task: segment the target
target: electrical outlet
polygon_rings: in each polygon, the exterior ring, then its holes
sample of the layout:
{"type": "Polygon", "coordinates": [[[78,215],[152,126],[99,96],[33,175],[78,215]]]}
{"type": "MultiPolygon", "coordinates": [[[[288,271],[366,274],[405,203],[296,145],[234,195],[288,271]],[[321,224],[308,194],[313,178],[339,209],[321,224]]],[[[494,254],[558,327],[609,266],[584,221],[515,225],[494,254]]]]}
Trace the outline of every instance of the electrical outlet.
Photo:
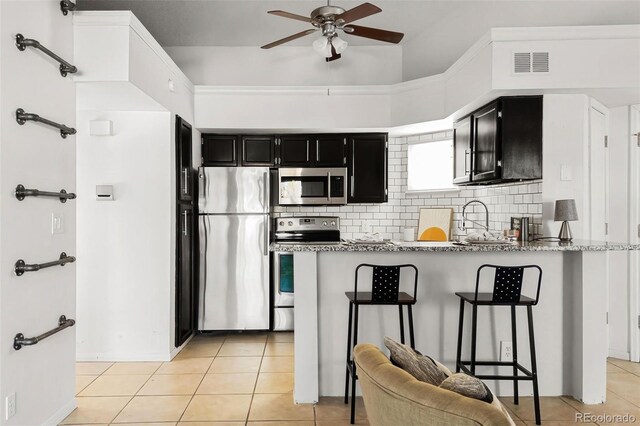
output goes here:
{"type": "Polygon", "coordinates": [[[512,342],[510,341],[501,341],[500,344],[500,361],[503,362],[512,362],[513,360],[512,342]]]}
{"type": "Polygon", "coordinates": [[[17,394],[13,393],[6,397],[5,404],[5,420],[8,420],[13,417],[16,413],[16,395],[17,394]]]}

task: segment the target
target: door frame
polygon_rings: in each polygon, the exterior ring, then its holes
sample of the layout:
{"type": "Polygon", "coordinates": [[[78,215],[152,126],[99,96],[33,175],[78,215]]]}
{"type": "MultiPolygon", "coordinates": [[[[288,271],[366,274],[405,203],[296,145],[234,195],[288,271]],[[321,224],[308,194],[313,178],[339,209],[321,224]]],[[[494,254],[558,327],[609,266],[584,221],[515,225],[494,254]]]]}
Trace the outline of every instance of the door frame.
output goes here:
{"type": "MultiPolygon", "coordinates": [[[[629,243],[640,244],[640,124],[640,104],[629,106],[629,217],[629,243]]],[[[638,322],[640,317],[640,253],[636,251],[629,251],[629,310],[630,322],[629,326],[630,332],[629,340],[630,360],[636,362],[640,362],[640,326],[638,322]]]]}

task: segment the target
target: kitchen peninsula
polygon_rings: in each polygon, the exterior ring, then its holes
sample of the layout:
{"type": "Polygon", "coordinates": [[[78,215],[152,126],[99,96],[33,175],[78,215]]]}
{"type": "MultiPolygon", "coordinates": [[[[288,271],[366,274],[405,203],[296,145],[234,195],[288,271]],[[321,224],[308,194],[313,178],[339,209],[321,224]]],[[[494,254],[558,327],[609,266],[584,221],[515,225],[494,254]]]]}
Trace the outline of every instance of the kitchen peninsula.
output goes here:
{"type": "MultiPolygon", "coordinates": [[[[353,291],[355,267],[361,263],[382,264],[414,264],[419,270],[417,297],[414,313],[416,349],[441,361],[450,368],[454,367],[459,313],[456,291],[474,291],[477,268],[483,264],[514,265],[537,264],[543,269],[543,276],[539,303],[534,310],[534,318],[540,391],[541,396],[571,395],[587,404],[603,403],[606,397],[607,319],[607,250],[640,250],[640,245],[573,240],[574,243],[538,242],[498,245],[458,245],[451,243],[335,244],[299,245],[271,244],[271,251],[294,252],[295,308],[295,402],[310,403],[318,401],[319,396],[343,396],[346,354],[348,306],[344,291],[353,291]]],[[[510,341],[508,310],[501,307],[478,309],[478,359],[499,359],[501,341],[510,341]]],[[[397,310],[382,306],[372,306],[361,310],[358,342],[371,342],[382,348],[384,336],[399,337],[397,310]]],[[[518,322],[521,364],[529,365],[525,314],[519,314],[518,322]]],[[[500,396],[512,395],[512,385],[509,381],[487,382],[500,396]]],[[[522,382],[521,395],[531,395],[531,384],[522,382]]],[[[463,359],[469,347],[469,340],[463,341],[463,359]]],[[[365,276],[362,281],[364,290],[369,283],[365,276]]],[[[522,293],[528,293],[525,280],[522,293]]]]}

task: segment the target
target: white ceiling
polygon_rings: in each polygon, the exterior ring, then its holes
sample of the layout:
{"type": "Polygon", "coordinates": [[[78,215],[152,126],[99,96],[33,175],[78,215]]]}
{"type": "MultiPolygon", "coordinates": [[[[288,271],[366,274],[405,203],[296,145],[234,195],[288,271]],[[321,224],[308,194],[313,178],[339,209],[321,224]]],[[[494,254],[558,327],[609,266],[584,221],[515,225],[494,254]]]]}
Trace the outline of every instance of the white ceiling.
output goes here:
{"type": "MultiPolygon", "coordinates": [[[[419,0],[368,0],[383,9],[381,13],[359,20],[357,24],[406,33],[402,43],[404,55],[428,58],[428,65],[416,66],[419,75],[428,75],[443,71],[449,66],[484,33],[492,27],[640,24],[640,0],[621,1],[609,0],[590,1],[578,0],[561,1],[545,0],[475,0],[467,1],[449,0],[441,1],[419,0]]],[[[77,0],[79,10],[132,10],[162,46],[259,46],[309,28],[311,24],[266,14],[268,10],[279,9],[298,14],[308,16],[311,10],[326,3],[320,0],[77,0]]],[[[344,36],[351,45],[381,45],[385,43],[353,36],[344,36]]],[[[331,3],[349,9],[367,0],[331,0],[331,3]]],[[[304,37],[286,45],[308,46],[313,37],[304,37]]],[[[404,64],[410,66],[412,59],[405,57],[404,64]]]]}

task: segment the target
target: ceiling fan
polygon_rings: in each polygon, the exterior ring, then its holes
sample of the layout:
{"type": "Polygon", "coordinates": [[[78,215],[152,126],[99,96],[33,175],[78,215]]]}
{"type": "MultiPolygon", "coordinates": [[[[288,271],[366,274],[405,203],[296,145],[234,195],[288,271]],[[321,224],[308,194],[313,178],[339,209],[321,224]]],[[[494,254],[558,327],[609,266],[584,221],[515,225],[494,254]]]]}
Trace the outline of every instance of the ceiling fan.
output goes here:
{"type": "Polygon", "coordinates": [[[398,44],[405,35],[402,33],[350,24],[355,21],[372,15],[381,12],[380,8],[370,3],[364,3],[349,10],[336,6],[328,5],[317,8],[311,12],[310,17],[295,14],[280,10],[267,11],[271,14],[310,23],[315,27],[292,35],[260,47],[264,49],[269,49],[321,30],[323,36],[313,42],[314,49],[325,56],[327,62],[339,59],[349,43],[338,37],[337,31],[340,30],[347,34],[398,44]]]}

